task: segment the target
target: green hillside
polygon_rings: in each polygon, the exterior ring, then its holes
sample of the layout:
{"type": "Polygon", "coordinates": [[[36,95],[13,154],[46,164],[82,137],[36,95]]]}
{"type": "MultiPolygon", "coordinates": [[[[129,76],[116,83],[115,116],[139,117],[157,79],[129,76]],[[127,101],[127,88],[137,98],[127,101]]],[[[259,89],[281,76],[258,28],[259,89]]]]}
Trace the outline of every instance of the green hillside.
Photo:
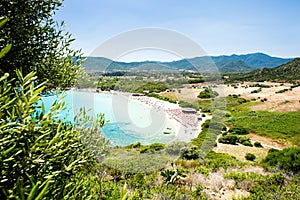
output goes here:
{"type": "Polygon", "coordinates": [[[235,81],[233,80],[248,81],[280,81],[289,82],[297,80],[300,80],[300,58],[296,58],[296,59],[272,69],[268,68],[265,68],[253,71],[249,73],[237,75],[232,76],[230,80],[235,81]]]}

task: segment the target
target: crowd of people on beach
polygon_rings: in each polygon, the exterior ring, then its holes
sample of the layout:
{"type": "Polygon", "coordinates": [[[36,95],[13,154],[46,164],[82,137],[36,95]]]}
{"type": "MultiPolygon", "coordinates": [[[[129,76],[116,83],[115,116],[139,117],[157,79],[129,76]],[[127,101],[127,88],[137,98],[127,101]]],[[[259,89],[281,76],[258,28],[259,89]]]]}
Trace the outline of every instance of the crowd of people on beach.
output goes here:
{"type": "Polygon", "coordinates": [[[131,96],[131,100],[137,101],[146,105],[150,107],[155,111],[168,114],[169,118],[175,120],[180,123],[183,127],[182,128],[184,129],[184,133],[189,133],[191,134],[198,133],[199,125],[199,115],[194,113],[187,113],[182,110],[182,108],[180,108],[178,104],[174,104],[166,102],[161,101],[154,98],[152,98],[145,96],[131,96]]]}
{"type": "Polygon", "coordinates": [[[184,126],[188,128],[198,127],[197,126],[199,121],[197,115],[192,113],[187,113],[183,112],[181,108],[177,108],[179,109],[169,109],[165,111],[173,118],[184,126]]]}

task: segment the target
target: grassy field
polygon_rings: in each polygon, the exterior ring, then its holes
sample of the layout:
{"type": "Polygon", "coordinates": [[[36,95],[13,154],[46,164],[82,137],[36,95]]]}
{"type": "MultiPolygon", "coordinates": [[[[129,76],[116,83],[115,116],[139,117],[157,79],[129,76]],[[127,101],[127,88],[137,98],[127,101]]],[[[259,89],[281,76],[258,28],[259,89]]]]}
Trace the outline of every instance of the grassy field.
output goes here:
{"type": "Polygon", "coordinates": [[[231,126],[234,126],[248,128],[250,131],[259,135],[268,137],[276,139],[282,139],[291,142],[296,145],[300,146],[300,112],[286,112],[282,113],[277,112],[257,111],[253,111],[247,110],[249,111],[237,111],[231,112],[232,116],[225,121],[231,126]]]}
{"type": "MultiPolygon", "coordinates": [[[[224,109],[224,105],[229,115],[226,118],[226,124],[232,127],[243,127],[249,129],[252,133],[274,139],[284,142],[288,142],[298,146],[300,146],[300,112],[278,112],[258,111],[251,110],[250,108],[256,105],[265,104],[259,101],[248,101],[242,98],[237,95],[230,95],[225,98],[223,97],[215,99],[213,103],[211,99],[202,100],[195,98],[191,100],[193,98],[188,98],[184,99],[180,98],[177,100],[184,100],[188,103],[193,107],[198,108],[205,112],[211,112],[215,109],[224,109]]],[[[169,97],[172,98],[171,93],[168,93],[169,97]]]]}

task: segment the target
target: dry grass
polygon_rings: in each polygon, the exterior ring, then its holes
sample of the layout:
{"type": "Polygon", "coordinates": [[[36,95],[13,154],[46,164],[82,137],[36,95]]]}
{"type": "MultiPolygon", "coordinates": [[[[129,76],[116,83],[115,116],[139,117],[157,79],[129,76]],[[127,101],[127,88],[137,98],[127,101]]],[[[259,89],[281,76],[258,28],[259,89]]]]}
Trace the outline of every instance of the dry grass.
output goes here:
{"type": "Polygon", "coordinates": [[[290,88],[291,84],[287,84],[281,85],[278,83],[264,82],[259,84],[262,84],[272,86],[269,88],[262,88],[260,93],[251,93],[251,91],[259,89],[259,87],[249,87],[247,86],[255,84],[258,82],[245,82],[244,84],[240,84],[235,88],[231,86],[220,85],[216,90],[217,92],[221,91],[225,91],[224,94],[226,96],[230,94],[234,94],[239,95],[244,98],[250,100],[255,98],[258,101],[265,98],[268,100],[264,102],[251,107],[252,110],[266,110],[276,112],[274,111],[285,112],[296,111],[300,111],[300,87],[294,88],[291,92],[290,90],[283,93],[276,94],[277,91],[290,88]]]}
{"type": "Polygon", "coordinates": [[[199,89],[185,88],[181,88],[183,89],[179,89],[174,92],[164,92],[159,95],[170,98],[177,101],[182,101],[189,102],[193,103],[197,101],[197,98],[198,94],[204,89],[199,89]]]}
{"type": "MultiPolygon", "coordinates": [[[[284,112],[295,111],[300,111],[300,87],[295,88],[291,91],[283,92],[285,93],[276,94],[277,91],[290,88],[291,84],[287,84],[281,85],[278,83],[264,82],[258,84],[262,84],[272,86],[269,88],[262,88],[261,92],[257,93],[251,93],[251,91],[259,89],[259,87],[248,87],[259,82],[245,82],[245,83],[237,85],[236,89],[230,85],[218,85],[217,88],[212,88],[219,93],[219,97],[224,97],[230,94],[234,94],[239,95],[244,98],[250,100],[255,98],[256,100],[260,102],[260,99],[268,99],[265,102],[252,106],[251,109],[256,110],[263,110],[284,112]]],[[[197,101],[197,95],[204,89],[181,88],[183,89],[177,90],[174,92],[165,92],[161,93],[161,96],[168,97],[175,100],[188,102],[193,103],[197,101]]],[[[199,84],[202,86],[208,86],[208,84],[199,84]]],[[[213,82],[211,85],[215,85],[213,82]]]]}
{"type": "Polygon", "coordinates": [[[243,144],[234,145],[219,143],[217,141],[217,146],[213,150],[218,153],[226,153],[233,156],[242,161],[246,161],[245,156],[247,153],[251,153],[255,155],[256,157],[255,161],[259,162],[260,161],[267,156],[269,149],[273,148],[274,149],[280,149],[278,150],[292,146],[292,144],[281,142],[277,140],[260,136],[250,133],[252,134],[246,135],[251,138],[252,143],[256,142],[260,142],[262,144],[263,148],[252,147],[241,145],[243,144]]]}
{"type": "Polygon", "coordinates": [[[247,153],[251,153],[255,155],[256,157],[255,161],[259,161],[263,159],[263,158],[267,156],[268,150],[271,148],[262,148],[250,147],[239,144],[237,145],[233,145],[218,143],[216,147],[212,150],[218,153],[226,153],[233,156],[242,161],[246,161],[245,156],[247,153]]]}
{"type": "Polygon", "coordinates": [[[190,185],[193,185],[193,190],[199,184],[200,184],[205,187],[204,191],[210,199],[215,199],[224,200],[231,199],[234,197],[240,196],[241,197],[245,197],[249,195],[249,192],[248,192],[244,190],[236,189],[234,180],[226,179],[223,177],[224,171],[219,171],[212,173],[208,176],[199,173],[191,174],[184,180],[190,185]]]}

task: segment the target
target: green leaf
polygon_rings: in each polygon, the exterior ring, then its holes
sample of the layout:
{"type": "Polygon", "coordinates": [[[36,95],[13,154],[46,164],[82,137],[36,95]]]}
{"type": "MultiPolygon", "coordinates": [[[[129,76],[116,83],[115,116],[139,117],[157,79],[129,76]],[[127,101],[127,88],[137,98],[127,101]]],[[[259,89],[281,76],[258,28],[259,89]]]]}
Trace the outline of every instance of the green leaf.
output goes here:
{"type": "Polygon", "coordinates": [[[8,18],[6,17],[0,17],[0,21],[1,19],[0,23],[0,27],[2,27],[6,22],[7,24],[8,18]]]}
{"type": "Polygon", "coordinates": [[[0,53],[0,59],[6,55],[10,50],[12,46],[10,43],[9,45],[8,45],[1,50],[0,53]]]}

